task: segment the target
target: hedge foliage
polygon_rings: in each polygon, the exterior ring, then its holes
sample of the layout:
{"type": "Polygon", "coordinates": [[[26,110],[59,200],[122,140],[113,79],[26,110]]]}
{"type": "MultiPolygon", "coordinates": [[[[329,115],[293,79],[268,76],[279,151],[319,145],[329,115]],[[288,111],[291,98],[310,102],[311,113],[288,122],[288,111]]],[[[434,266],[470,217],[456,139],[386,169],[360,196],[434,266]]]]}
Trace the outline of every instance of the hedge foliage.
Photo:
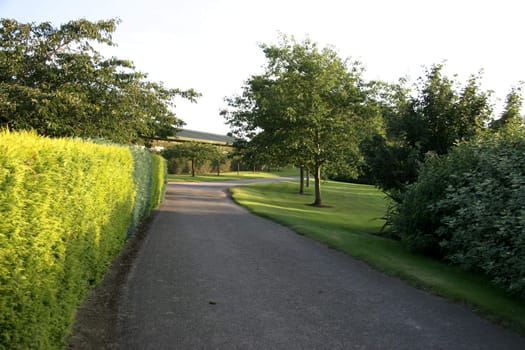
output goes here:
{"type": "Polygon", "coordinates": [[[133,148],[130,148],[133,159],[134,170],[133,175],[136,188],[135,200],[135,204],[132,217],[132,223],[129,227],[128,232],[128,236],[133,235],[141,220],[142,220],[149,215],[149,204],[151,192],[151,174],[152,174],[150,153],[144,149],[131,147],[133,148]]]}
{"type": "Polygon", "coordinates": [[[392,220],[394,229],[412,250],[438,256],[461,266],[468,270],[482,271],[492,278],[492,282],[525,299],[525,131],[516,130],[503,133],[486,135],[475,141],[461,144],[444,157],[432,157],[427,160],[419,176],[418,181],[409,187],[397,209],[397,214],[392,220]]]}
{"type": "Polygon", "coordinates": [[[150,201],[148,209],[149,213],[153,209],[159,206],[163,201],[165,197],[166,188],[167,170],[167,160],[161,156],[156,154],[151,154],[152,167],[151,165],[152,173],[151,180],[150,201]]]}
{"type": "Polygon", "coordinates": [[[164,158],[145,149],[141,148],[131,147],[130,149],[133,156],[134,170],[133,175],[136,188],[135,203],[131,224],[128,229],[128,237],[133,235],[136,231],[140,222],[149,216],[152,210],[158,206],[164,198],[165,187],[167,175],[167,164],[164,158]]]}
{"type": "MultiPolygon", "coordinates": [[[[4,131],[0,135],[0,349],[55,349],[63,347],[65,338],[74,319],[75,311],[90,287],[101,279],[111,261],[121,248],[135,216],[144,217],[143,213],[137,213],[136,198],[143,198],[137,192],[145,190],[138,185],[137,166],[130,148],[112,145],[101,145],[70,139],[51,139],[37,136],[33,133],[12,133],[4,131]]],[[[146,188],[151,197],[143,212],[149,212],[158,202],[160,186],[165,181],[158,176],[155,180],[156,191],[146,188]]],[[[160,173],[163,161],[154,156],[148,163],[158,164],[155,173],[160,173]]]]}

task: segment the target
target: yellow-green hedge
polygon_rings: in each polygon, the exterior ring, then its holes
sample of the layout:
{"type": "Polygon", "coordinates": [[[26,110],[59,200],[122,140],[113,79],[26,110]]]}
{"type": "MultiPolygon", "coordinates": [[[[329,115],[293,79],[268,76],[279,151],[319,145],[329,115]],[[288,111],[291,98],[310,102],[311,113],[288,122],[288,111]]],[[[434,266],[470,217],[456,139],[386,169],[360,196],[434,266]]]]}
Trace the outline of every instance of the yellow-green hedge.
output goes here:
{"type": "MultiPolygon", "coordinates": [[[[136,193],[133,158],[129,148],[111,145],[101,145],[70,139],[51,139],[37,136],[33,133],[13,133],[2,131],[0,138],[0,349],[52,349],[61,348],[74,318],[75,310],[86,294],[90,286],[100,280],[112,259],[122,247],[131,221],[136,193]]],[[[166,164],[154,155],[151,164],[166,164]]],[[[151,196],[163,197],[156,191],[151,191],[151,196]]],[[[157,188],[161,186],[157,180],[151,179],[157,188]]],[[[151,203],[149,210],[158,204],[155,198],[155,205],[151,203]]]]}

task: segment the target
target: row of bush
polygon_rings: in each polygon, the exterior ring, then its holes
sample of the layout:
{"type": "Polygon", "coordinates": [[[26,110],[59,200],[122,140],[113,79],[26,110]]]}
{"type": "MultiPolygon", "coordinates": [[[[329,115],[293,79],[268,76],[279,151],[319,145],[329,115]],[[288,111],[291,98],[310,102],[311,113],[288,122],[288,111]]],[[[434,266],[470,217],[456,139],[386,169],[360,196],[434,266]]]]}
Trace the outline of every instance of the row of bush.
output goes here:
{"type": "Polygon", "coordinates": [[[414,251],[432,255],[459,265],[468,270],[476,270],[487,274],[495,284],[501,286],[511,293],[525,298],[525,131],[519,130],[488,134],[470,142],[460,144],[445,156],[427,158],[416,183],[408,187],[391,218],[394,232],[414,251]]]}
{"type": "Polygon", "coordinates": [[[165,159],[159,155],[150,152],[144,149],[138,148],[130,148],[133,159],[134,170],[133,172],[136,189],[135,202],[131,222],[127,233],[128,237],[134,234],[140,222],[149,216],[152,210],[158,206],[164,198],[167,175],[167,163],[165,159]]]}
{"type": "Polygon", "coordinates": [[[101,279],[111,261],[120,250],[128,235],[134,232],[140,220],[148,215],[151,210],[160,203],[164,189],[166,166],[164,159],[147,151],[120,146],[97,144],[71,139],[50,139],[26,132],[14,133],[3,131],[0,135],[0,261],[0,349],[61,349],[73,321],[76,309],[90,288],[101,279]]]}
{"type": "MultiPolygon", "coordinates": [[[[225,163],[218,164],[217,162],[208,160],[200,162],[196,164],[195,169],[196,174],[204,174],[217,173],[217,167],[220,166],[219,171],[220,173],[234,170],[237,162],[228,159],[223,162],[225,163]]],[[[172,157],[167,159],[168,165],[168,172],[171,174],[192,174],[192,169],[191,160],[184,158],[180,158],[172,157]]]]}

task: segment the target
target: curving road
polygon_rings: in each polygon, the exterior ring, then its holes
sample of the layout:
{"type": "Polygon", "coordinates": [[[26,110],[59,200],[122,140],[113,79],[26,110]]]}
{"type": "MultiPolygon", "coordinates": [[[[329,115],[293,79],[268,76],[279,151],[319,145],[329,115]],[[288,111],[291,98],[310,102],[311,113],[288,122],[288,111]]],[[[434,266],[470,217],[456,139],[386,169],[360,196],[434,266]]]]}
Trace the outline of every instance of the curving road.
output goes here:
{"type": "Polygon", "coordinates": [[[463,306],[451,303],[373,270],[365,264],[296,234],[282,226],[251,214],[231,201],[227,195],[227,189],[232,183],[187,183],[169,184],[167,197],[154,221],[131,270],[120,301],[117,347],[123,349],[361,349],[525,349],[525,339],[482,319],[463,306]]]}

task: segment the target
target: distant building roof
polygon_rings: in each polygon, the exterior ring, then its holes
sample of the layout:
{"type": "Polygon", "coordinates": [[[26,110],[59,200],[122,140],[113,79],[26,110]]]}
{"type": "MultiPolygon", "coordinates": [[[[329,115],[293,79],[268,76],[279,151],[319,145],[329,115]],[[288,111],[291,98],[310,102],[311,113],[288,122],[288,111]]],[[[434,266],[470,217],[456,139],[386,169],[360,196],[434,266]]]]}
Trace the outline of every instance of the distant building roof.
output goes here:
{"type": "Polygon", "coordinates": [[[229,144],[233,144],[235,138],[225,135],[216,134],[204,132],[185,129],[182,129],[176,133],[175,137],[178,139],[188,141],[192,140],[204,142],[216,143],[229,144]]]}

